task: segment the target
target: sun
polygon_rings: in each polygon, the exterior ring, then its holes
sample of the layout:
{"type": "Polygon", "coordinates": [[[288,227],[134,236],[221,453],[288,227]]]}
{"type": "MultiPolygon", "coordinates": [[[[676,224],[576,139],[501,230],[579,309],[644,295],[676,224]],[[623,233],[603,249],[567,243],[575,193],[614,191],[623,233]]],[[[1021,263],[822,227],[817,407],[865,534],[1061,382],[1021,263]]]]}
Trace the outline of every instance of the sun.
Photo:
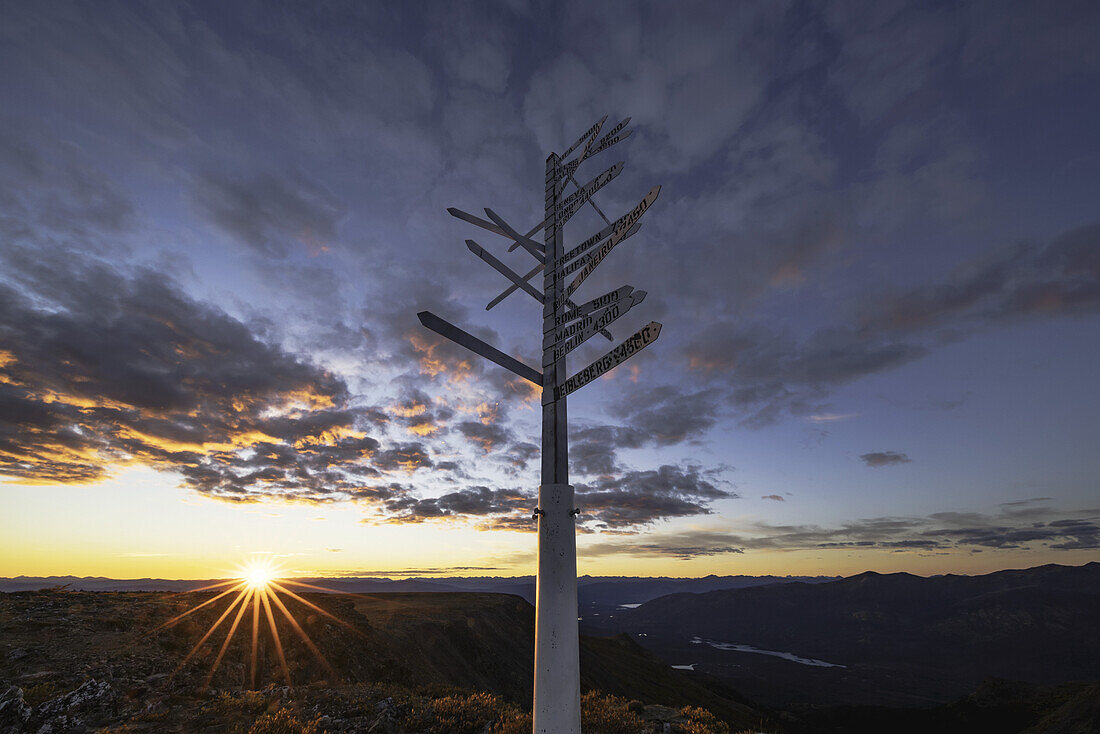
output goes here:
{"type": "Polygon", "coordinates": [[[291,629],[328,671],[334,681],[339,677],[290,610],[281,596],[300,604],[310,612],[319,613],[355,633],[360,633],[356,628],[292,590],[288,586],[328,593],[345,593],[289,578],[286,568],[271,565],[268,560],[254,560],[238,567],[233,578],[198,588],[188,593],[199,593],[222,589],[216,595],[191,607],[158,626],[155,631],[172,627],[185,617],[226,597],[231,597],[228,605],[177,666],[172,676],[192,660],[207,641],[223,623],[232,616],[232,621],[215,659],[202,685],[202,690],[206,690],[225,655],[236,632],[251,608],[251,625],[250,686],[254,689],[257,682],[258,644],[261,627],[261,616],[265,618],[281,671],[288,686],[292,685],[283,643],[276,625],[274,610],[282,614],[291,629]]]}
{"type": "Polygon", "coordinates": [[[253,565],[246,569],[244,579],[250,589],[257,590],[266,588],[275,579],[272,571],[269,567],[260,565],[253,565]]]}

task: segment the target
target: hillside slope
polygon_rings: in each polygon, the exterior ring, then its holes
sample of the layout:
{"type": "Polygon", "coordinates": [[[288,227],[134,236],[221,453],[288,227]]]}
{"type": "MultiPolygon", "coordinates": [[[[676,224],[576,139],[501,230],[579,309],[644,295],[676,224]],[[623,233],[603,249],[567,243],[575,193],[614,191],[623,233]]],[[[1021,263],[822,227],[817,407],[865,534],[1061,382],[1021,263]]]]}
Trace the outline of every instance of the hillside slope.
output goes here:
{"type": "MultiPolygon", "coordinates": [[[[533,659],[534,609],[520,597],[488,594],[422,593],[359,595],[308,594],[303,597],[347,624],[340,624],[290,598],[285,603],[327,662],[318,661],[284,618],[277,625],[292,682],[298,691],[336,690],[350,686],[389,686],[444,692],[457,689],[495,694],[529,708],[533,659]]],[[[194,701],[222,646],[228,622],[197,650],[192,661],[170,676],[188,652],[225,610],[227,599],[198,610],[170,628],[157,631],[158,626],[200,602],[213,598],[213,593],[168,593],[52,592],[0,594],[0,694],[11,684],[40,697],[75,690],[90,679],[109,687],[116,703],[121,689],[135,706],[177,705],[180,700],[194,701]]],[[[672,669],[628,639],[581,639],[582,689],[598,690],[651,704],[706,707],[735,726],[751,726],[763,719],[761,714],[726,692],[717,692],[672,669]]],[[[238,691],[249,688],[250,639],[246,617],[209,684],[213,691],[238,691]]],[[[263,624],[259,638],[257,688],[284,683],[274,643],[263,624]]]]}
{"type": "MultiPolygon", "coordinates": [[[[988,676],[1042,683],[1100,679],[1100,562],[1077,567],[1051,565],[971,577],[950,575],[926,578],[909,575],[867,573],[823,584],[799,583],[666,596],[620,613],[603,630],[628,632],[672,662],[686,662],[687,651],[707,652],[709,660],[737,657],[738,666],[790,670],[792,675],[814,678],[820,686],[864,687],[869,680],[888,681],[896,690],[927,696],[930,702],[963,695],[988,676]],[[831,666],[812,666],[747,652],[716,650],[710,642],[744,645],[826,662],[831,666]]],[[[748,675],[743,671],[726,678],[740,682],[748,675]]]]}

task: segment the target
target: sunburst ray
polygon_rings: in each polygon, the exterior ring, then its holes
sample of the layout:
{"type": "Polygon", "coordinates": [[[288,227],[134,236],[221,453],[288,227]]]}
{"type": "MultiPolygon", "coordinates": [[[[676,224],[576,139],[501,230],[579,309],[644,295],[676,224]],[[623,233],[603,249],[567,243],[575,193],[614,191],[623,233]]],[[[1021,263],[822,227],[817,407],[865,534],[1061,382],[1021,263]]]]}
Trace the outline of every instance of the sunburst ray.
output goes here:
{"type": "Polygon", "coordinates": [[[260,588],[260,593],[266,615],[273,638],[279,662],[287,684],[288,686],[292,686],[289,669],[284,653],[283,648],[271,609],[269,598],[269,594],[266,588],[260,588]]]}
{"type": "MultiPolygon", "coordinates": [[[[334,679],[338,677],[335,671],[298,622],[275,593],[271,593],[270,597],[272,601],[280,610],[286,618],[294,631],[295,631],[310,650],[318,659],[330,673],[334,679]]],[[[279,588],[276,584],[271,585],[279,588]]]]}
{"type": "Polygon", "coordinates": [[[213,603],[227,595],[246,586],[245,582],[238,580],[237,585],[219,594],[204,602],[199,604],[176,616],[152,630],[147,634],[152,634],[165,628],[172,626],[187,616],[195,612],[204,607],[213,603]]]}
{"type": "Polygon", "coordinates": [[[260,602],[258,593],[254,593],[252,600],[252,625],[251,644],[250,667],[250,688],[255,689],[256,685],[256,680],[258,649],[259,615],[259,608],[260,602]]]}
{"type": "Polygon", "coordinates": [[[246,590],[242,590],[241,592],[211,626],[195,645],[191,649],[177,667],[173,674],[181,669],[196,653],[206,641],[211,636],[237,605],[243,599],[247,592],[246,590]]]}
{"type": "Polygon", "coordinates": [[[228,648],[243,616],[247,609],[250,599],[256,594],[255,589],[247,589],[245,593],[247,594],[239,609],[211,668],[204,680],[200,693],[208,687],[228,648]]]}

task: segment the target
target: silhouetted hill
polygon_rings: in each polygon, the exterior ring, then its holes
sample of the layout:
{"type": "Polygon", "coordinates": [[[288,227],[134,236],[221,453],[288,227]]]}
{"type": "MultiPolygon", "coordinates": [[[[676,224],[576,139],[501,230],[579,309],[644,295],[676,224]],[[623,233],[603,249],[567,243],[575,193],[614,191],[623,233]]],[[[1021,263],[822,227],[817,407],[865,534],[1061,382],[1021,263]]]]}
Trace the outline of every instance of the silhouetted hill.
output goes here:
{"type": "MultiPolygon", "coordinates": [[[[710,575],[702,578],[636,577],[601,577],[583,576],[578,579],[579,602],[582,608],[593,606],[613,608],[622,604],[636,604],[676,592],[698,592],[769,584],[798,582],[815,583],[834,580],[835,577],[721,576],[710,575]]],[[[347,577],[305,578],[301,580],[345,593],[436,592],[486,592],[518,595],[533,604],[535,599],[535,579],[531,576],[513,577],[454,577],[393,579],[372,577],[347,577]]],[[[114,579],[101,577],[52,576],[48,577],[19,576],[12,578],[0,578],[0,592],[30,591],[62,586],[74,591],[187,591],[205,587],[223,579],[181,580],[148,578],[136,579],[114,579]]]]}
{"type": "Polygon", "coordinates": [[[671,662],[690,664],[730,680],[747,693],[773,702],[799,700],[798,691],[787,685],[786,698],[767,681],[785,670],[806,685],[807,700],[843,700],[863,702],[876,690],[890,703],[947,701],[972,689],[989,676],[1041,683],[1100,679],[1100,562],[1077,567],[1052,565],[973,576],[948,575],[925,578],[902,573],[884,574],[869,572],[823,584],[797,583],[664,596],[618,614],[612,620],[586,625],[586,630],[627,631],[671,662]],[[746,650],[729,649],[732,644],[797,655],[803,662],[746,650]]]}

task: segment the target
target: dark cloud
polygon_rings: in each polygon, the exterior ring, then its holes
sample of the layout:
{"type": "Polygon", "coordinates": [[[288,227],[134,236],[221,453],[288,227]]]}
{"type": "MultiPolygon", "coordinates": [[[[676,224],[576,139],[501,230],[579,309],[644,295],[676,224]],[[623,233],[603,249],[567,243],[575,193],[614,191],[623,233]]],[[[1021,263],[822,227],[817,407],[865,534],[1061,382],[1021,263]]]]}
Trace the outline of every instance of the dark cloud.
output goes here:
{"type": "Polygon", "coordinates": [[[617,530],[645,526],[664,519],[710,514],[710,504],[717,500],[737,498],[736,493],[717,487],[718,471],[703,469],[697,466],[663,465],[653,470],[625,470],[613,476],[601,476],[592,483],[576,483],[576,501],[583,514],[582,519],[589,527],[599,530],[617,530]]]}
{"type": "Polygon", "coordinates": [[[105,264],[64,253],[9,248],[4,254],[9,282],[0,282],[0,405],[0,472],[24,482],[61,483],[100,481],[113,467],[135,461],[179,473],[185,484],[205,493],[240,502],[272,497],[316,501],[389,498],[392,492],[373,490],[369,485],[382,473],[432,467],[428,450],[418,442],[385,447],[365,432],[379,428],[379,410],[351,408],[346,384],[333,374],[254,336],[245,325],[213,307],[191,300],[164,274],[146,268],[125,276],[105,264]]]}
{"type": "Polygon", "coordinates": [[[698,442],[716,422],[721,396],[717,390],[687,391],[668,385],[644,391],[644,400],[626,401],[612,408],[611,413],[628,425],[587,425],[571,431],[570,460],[572,469],[582,475],[609,476],[621,470],[618,458],[618,451],[647,447],[662,447],[687,442],[698,442]]]}
{"type": "Polygon", "coordinates": [[[971,266],[949,280],[882,297],[866,306],[862,322],[863,331],[900,334],[944,330],[955,331],[977,329],[1026,318],[1082,315],[1095,312],[1100,305],[1100,227],[1100,223],[1069,230],[1057,237],[1047,246],[1022,245],[1008,249],[989,262],[971,266]]]}
{"type": "Polygon", "coordinates": [[[923,517],[882,517],[857,520],[834,527],[807,525],[776,525],[758,521],[737,532],[722,532],[711,530],[693,530],[680,533],[654,533],[641,543],[629,539],[611,540],[585,546],[582,555],[629,554],[683,558],[756,550],[778,550],[782,551],[848,549],[904,551],[995,550],[1033,550],[1040,547],[1056,550],[1080,550],[1100,547],[1100,509],[1065,512],[1045,507],[1040,517],[1019,518],[1003,513],[936,513],[923,517]]]}
{"type": "Polygon", "coordinates": [[[1095,313],[1100,306],[1100,225],[1095,224],[1068,231],[1043,248],[1026,245],[1010,248],[983,264],[962,269],[962,274],[940,283],[918,287],[902,293],[875,296],[856,309],[862,314],[854,326],[821,328],[801,341],[788,332],[778,331],[762,322],[716,322],[698,332],[689,342],[686,350],[690,368],[727,388],[725,398],[749,426],[767,425],[785,414],[810,415],[833,390],[860,378],[895,369],[926,355],[933,347],[964,334],[1027,318],[1047,318],[1095,313]]]}
{"type": "Polygon", "coordinates": [[[578,555],[585,558],[616,555],[664,558],[671,558],[682,560],[731,554],[742,554],[745,549],[729,543],[737,541],[736,537],[717,532],[690,531],[685,533],[672,535],[661,535],[646,541],[629,539],[586,544],[579,548],[578,555]]]}
{"type": "Polygon", "coordinates": [[[432,498],[419,499],[411,496],[395,498],[385,503],[388,516],[385,521],[395,523],[418,523],[427,519],[446,518],[480,518],[525,515],[527,525],[531,526],[530,517],[535,505],[534,496],[512,489],[494,489],[484,486],[475,486],[432,498]]]}
{"type": "Polygon", "coordinates": [[[630,448],[636,448],[644,442],[657,446],[666,446],[699,439],[715,424],[720,403],[720,393],[716,390],[705,390],[688,392],[676,387],[668,385],[645,391],[644,399],[623,401],[612,409],[612,414],[629,424],[631,437],[623,436],[630,448]]]}
{"type": "Polygon", "coordinates": [[[868,467],[874,468],[878,468],[895,464],[910,463],[910,459],[906,454],[892,451],[885,451],[883,452],[872,452],[860,455],[860,460],[864,462],[868,467]]]}
{"type": "Polygon", "coordinates": [[[697,333],[687,346],[687,356],[691,368],[730,386],[725,398],[743,417],[743,422],[752,426],[764,425],[775,421],[784,411],[799,415],[808,415],[816,412],[817,403],[836,388],[866,375],[900,366],[925,354],[925,347],[864,335],[852,329],[837,328],[823,329],[800,344],[788,333],[778,332],[760,325],[717,322],[697,333]]]}
{"type": "MultiPolygon", "coordinates": [[[[717,500],[735,498],[737,494],[717,487],[717,472],[704,470],[699,467],[664,465],[653,471],[624,471],[613,477],[602,477],[594,484],[576,484],[576,503],[581,512],[578,521],[581,532],[635,533],[661,520],[709,514],[710,504],[717,500]]],[[[413,492],[391,487],[387,496],[379,495],[378,520],[391,523],[419,523],[427,520],[472,521],[479,528],[525,531],[535,531],[532,513],[537,504],[536,493],[509,488],[502,489],[476,485],[434,497],[421,497],[413,492]]]]}
{"type": "Polygon", "coordinates": [[[103,235],[116,236],[134,225],[133,203],[106,174],[91,162],[89,155],[78,146],[55,135],[42,126],[26,126],[5,118],[6,132],[0,146],[0,229],[10,239],[22,239],[37,231],[44,231],[56,236],[77,238],[84,247],[96,246],[103,235]]]}
{"type": "Polygon", "coordinates": [[[296,247],[315,253],[333,245],[337,235],[336,228],[344,209],[331,194],[300,177],[280,178],[270,174],[261,174],[245,180],[209,173],[196,178],[193,196],[199,210],[219,227],[246,246],[265,256],[277,258],[284,258],[296,247]]]}
{"type": "Polygon", "coordinates": [[[570,457],[570,464],[573,470],[579,474],[609,476],[618,471],[617,452],[621,449],[635,449],[645,445],[647,438],[642,431],[634,428],[609,425],[586,426],[571,432],[570,457]]]}
{"type": "Polygon", "coordinates": [[[474,444],[478,445],[483,452],[487,454],[493,451],[495,447],[502,446],[512,441],[512,433],[503,426],[497,423],[477,421],[462,421],[455,426],[459,433],[474,444]]]}

